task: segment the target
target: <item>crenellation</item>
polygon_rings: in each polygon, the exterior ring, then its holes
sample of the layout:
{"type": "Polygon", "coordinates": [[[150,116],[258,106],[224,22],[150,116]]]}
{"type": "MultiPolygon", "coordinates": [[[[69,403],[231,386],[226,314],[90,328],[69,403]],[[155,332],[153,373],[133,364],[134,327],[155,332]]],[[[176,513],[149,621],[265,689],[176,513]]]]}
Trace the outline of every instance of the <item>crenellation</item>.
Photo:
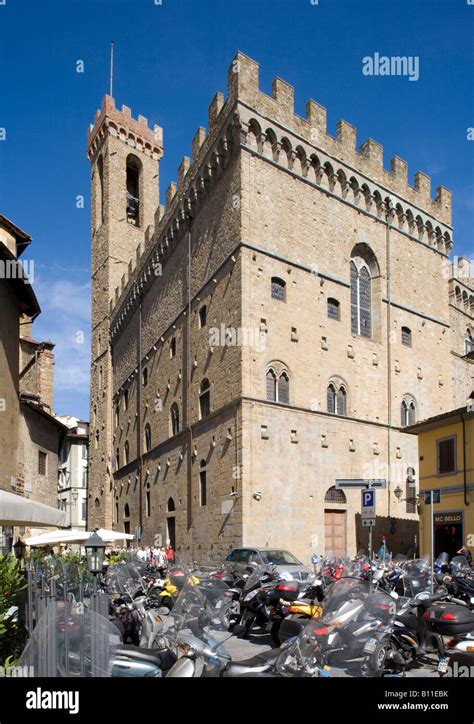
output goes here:
{"type": "Polygon", "coordinates": [[[275,77],[272,83],[272,97],[278,105],[278,109],[280,112],[281,117],[286,117],[291,120],[292,120],[295,113],[294,110],[294,87],[285,81],[278,77],[275,77]]]}
{"type": "Polygon", "coordinates": [[[259,94],[259,66],[257,62],[251,59],[239,51],[234,58],[228,70],[228,98],[235,102],[238,98],[247,102],[252,105],[257,102],[259,94]]]}
{"type": "Polygon", "coordinates": [[[170,208],[172,200],[173,200],[175,196],[177,191],[177,187],[176,182],[171,182],[168,187],[165,197],[166,201],[166,211],[170,208]]]}
{"type": "Polygon", "coordinates": [[[224,105],[225,99],[223,93],[217,92],[214,97],[209,107],[208,114],[208,126],[210,131],[214,128],[217,122],[218,117],[224,105]]]}
{"type": "Polygon", "coordinates": [[[139,115],[138,118],[138,123],[148,128],[148,119],[145,117],[141,115],[139,115]]]}
{"type": "Polygon", "coordinates": [[[199,127],[192,141],[192,162],[194,163],[198,156],[200,150],[206,139],[207,134],[206,133],[206,129],[203,127],[199,127]]]}
{"type": "Polygon", "coordinates": [[[419,193],[425,197],[425,203],[429,203],[431,200],[431,181],[430,177],[425,174],[421,172],[416,172],[414,176],[415,188],[419,193]]]}
{"type": "Polygon", "coordinates": [[[178,191],[183,191],[184,181],[185,177],[189,170],[191,164],[189,156],[184,156],[180,163],[178,170],[178,191]]]}
{"type": "Polygon", "coordinates": [[[131,119],[132,117],[131,108],[123,104],[122,107],[122,114],[127,118],[131,119]]]}
{"type": "MultiPolygon", "coordinates": [[[[318,134],[325,135],[327,131],[327,112],[326,108],[322,106],[311,98],[306,104],[307,121],[312,126],[311,131],[316,128],[318,134]]],[[[310,138],[313,136],[310,132],[310,138]]]]}
{"type": "Polygon", "coordinates": [[[408,183],[408,166],[407,162],[396,156],[391,158],[390,167],[390,172],[392,176],[406,186],[408,183]]]}
{"type": "Polygon", "coordinates": [[[437,187],[435,203],[439,208],[444,211],[446,216],[450,219],[452,214],[452,192],[443,186],[437,187]]]}
{"type": "Polygon", "coordinates": [[[370,138],[361,145],[360,150],[360,155],[367,159],[368,161],[373,162],[375,166],[379,166],[383,171],[383,146],[379,143],[370,138]]]}
{"type": "Polygon", "coordinates": [[[351,125],[344,120],[340,120],[337,125],[337,137],[336,135],[337,142],[344,146],[344,150],[350,155],[355,154],[356,150],[356,129],[351,125]]]}

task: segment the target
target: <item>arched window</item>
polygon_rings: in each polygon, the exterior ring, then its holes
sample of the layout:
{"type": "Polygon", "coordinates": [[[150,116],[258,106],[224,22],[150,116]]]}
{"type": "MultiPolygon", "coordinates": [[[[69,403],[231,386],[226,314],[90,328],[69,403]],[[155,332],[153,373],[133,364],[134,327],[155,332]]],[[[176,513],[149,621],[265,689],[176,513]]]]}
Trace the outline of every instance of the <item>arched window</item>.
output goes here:
{"type": "Polygon", "coordinates": [[[207,478],[206,463],[205,459],[200,461],[199,478],[200,502],[201,507],[207,505],[207,478]]]}
{"type": "Polygon", "coordinates": [[[359,257],[354,257],[351,261],[350,267],[351,275],[351,327],[352,333],[367,337],[371,337],[372,332],[371,328],[372,324],[371,313],[371,275],[368,267],[364,260],[359,257]]]}
{"type": "Polygon", "coordinates": [[[337,392],[336,401],[336,414],[342,416],[346,416],[346,390],[342,385],[337,392]]]}
{"type": "Polygon", "coordinates": [[[343,490],[339,490],[334,485],[327,490],[325,497],[324,502],[331,503],[346,504],[347,502],[346,496],[343,490]]]}
{"type": "Polygon", "coordinates": [[[339,301],[333,298],[328,298],[327,303],[327,310],[328,318],[338,320],[340,320],[340,305],[339,301]]]}
{"type": "Polygon", "coordinates": [[[269,401],[276,401],[276,377],[275,372],[271,369],[269,369],[266,374],[266,399],[269,401]]]}
{"type": "Polygon", "coordinates": [[[172,436],[176,435],[180,432],[179,421],[179,409],[177,403],[173,403],[171,407],[170,414],[170,431],[172,436]]]}
{"type": "Polygon", "coordinates": [[[95,508],[99,508],[100,506],[100,502],[99,498],[95,498],[94,504],[95,508]]]}
{"type": "Polygon", "coordinates": [[[412,346],[412,333],[409,327],[403,326],[401,329],[401,341],[403,345],[410,347],[412,346]]]}
{"type": "Polygon", "coordinates": [[[401,407],[401,427],[404,427],[415,424],[416,420],[416,404],[414,399],[408,396],[402,400],[401,407]]]}
{"type": "Polygon", "coordinates": [[[210,396],[210,384],[208,379],[204,379],[201,383],[199,393],[199,404],[200,420],[210,415],[211,411],[210,396]]]}
{"type": "Polygon", "coordinates": [[[474,346],[472,334],[470,329],[468,328],[466,331],[464,338],[464,354],[467,355],[473,352],[474,348],[474,346]]]}
{"type": "Polygon", "coordinates": [[[140,177],[142,165],[140,160],[134,155],[130,154],[127,158],[126,167],[126,206],[127,222],[135,226],[140,226],[140,177]]]}
{"type": "Polygon", "coordinates": [[[280,278],[276,277],[271,277],[271,298],[281,301],[286,301],[286,285],[285,281],[280,278]]]}
{"type": "Polygon", "coordinates": [[[130,460],[129,445],[128,441],[126,441],[124,445],[124,465],[128,465],[128,464],[130,460]]]}
{"type": "Polygon", "coordinates": [[[207,307],[208,306],[204,305],[199,309],[199,328],[203,328],[206,325],[207,321],[207,307]]]}
{"type": "Polygon", "coordinates": [[[144,437],[145,451],[148,452],[150,451],[152,446],[151,429],[150,424],[147,423],[145,426],[144,433],[144,437]]]}
{"type": "Polygon", "coordinates": [[[330,384],[327,389],[327,411],[332,414],[335,414],[336,410],[336,391],[334,385],[330,384]]]}
{"type": "Polygon", "coordinates": [[[168,500],[167,505],[167,512],[173,512],[176,510],[175,503],[172,497],[171,496],[168,500]]]}
{"type": "Polygon", "coordinates": [[[285,404],[289,404],[289,380],[288,376],[286,372],[282,372],[278,380],[278,402],[285,404]]]}
{"type": "Polygon", "coordinates": [[[146,366],[142,371],[142,377],[143,387],[146,387],[148,383],[148,370],[146,366]]]}
{"type": "Polygon", "coordinates": [[[130,518],[130,511],[128,503],[126,503],[124,507],[124,518],[126,519],[130,518]]]}

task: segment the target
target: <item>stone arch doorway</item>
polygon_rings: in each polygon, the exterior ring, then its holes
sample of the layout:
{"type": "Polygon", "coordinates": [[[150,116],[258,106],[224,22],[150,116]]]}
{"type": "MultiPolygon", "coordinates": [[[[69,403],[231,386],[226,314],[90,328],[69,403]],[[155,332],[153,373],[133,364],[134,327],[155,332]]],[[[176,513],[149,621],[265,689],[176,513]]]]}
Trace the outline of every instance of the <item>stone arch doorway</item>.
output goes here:
{"type": "Polygon", "coordinates": [[[175,503],[172,497],[169,497],[167,505],[167,543],[176,551],[176,508],[175,503]]]}
{"type": "Polygon", "coordinates": [[[327,490],[324,501],[324,549],[326,554],[331,554],[335,556],[345,555],[347,551],[347,532],[346,527],[347,505],[347,500],[343,490],[338,490],[333,486],[327,490]]]}

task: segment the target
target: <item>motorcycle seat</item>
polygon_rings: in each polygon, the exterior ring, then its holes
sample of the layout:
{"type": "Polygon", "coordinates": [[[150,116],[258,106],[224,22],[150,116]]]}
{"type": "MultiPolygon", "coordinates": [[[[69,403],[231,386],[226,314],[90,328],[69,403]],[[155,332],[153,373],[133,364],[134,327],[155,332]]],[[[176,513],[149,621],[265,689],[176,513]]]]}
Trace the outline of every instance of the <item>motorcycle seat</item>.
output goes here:
{"type": "Polygon", "coordinates": [[[276,662],[281,652],[279,648],[263,652],[243,661],[232,661],[228,666],[224,675],[226,677],[234,677],[246,675],[246,674],[251,675],[263,673],[269,670],[276,662]]]}
{"type": "Polygon", "coordinates": [[[125,656],[137,660],[149,662],[162,668],[168,668],[168,664],[171,666],[176,659],[168,649],[156,649],[140,647],[125,644],[116,648],[114,657],[125,656]],[[169,661],[170,653],[173,657],[173,661],[170,663],[169,661]]]}

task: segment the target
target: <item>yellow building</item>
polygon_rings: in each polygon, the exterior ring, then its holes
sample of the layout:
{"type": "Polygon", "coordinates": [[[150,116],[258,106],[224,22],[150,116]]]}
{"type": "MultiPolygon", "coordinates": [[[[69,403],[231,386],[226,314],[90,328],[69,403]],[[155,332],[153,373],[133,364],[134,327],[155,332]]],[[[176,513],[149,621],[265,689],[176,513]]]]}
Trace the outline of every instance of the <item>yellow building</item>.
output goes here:
{"type": "MultiPolygon", "coordinates": [[[[474,400],[470,399],[467,406],[430,418],[411,426],[405,431],[418,435],[419,445],[419,464],[421,504],[420,519],[420,554],[430,553],[430,510],[429,495],[423,496],[424,492],[439,491],[439,502],[435,502],[433,506],[434,538],[435,558],[441,551],[447,551],[452,557],[462,546],[469,548],[474,558],[474,400]]],[[[438,499],[435,492],[434,499],[438,499]]]]}

